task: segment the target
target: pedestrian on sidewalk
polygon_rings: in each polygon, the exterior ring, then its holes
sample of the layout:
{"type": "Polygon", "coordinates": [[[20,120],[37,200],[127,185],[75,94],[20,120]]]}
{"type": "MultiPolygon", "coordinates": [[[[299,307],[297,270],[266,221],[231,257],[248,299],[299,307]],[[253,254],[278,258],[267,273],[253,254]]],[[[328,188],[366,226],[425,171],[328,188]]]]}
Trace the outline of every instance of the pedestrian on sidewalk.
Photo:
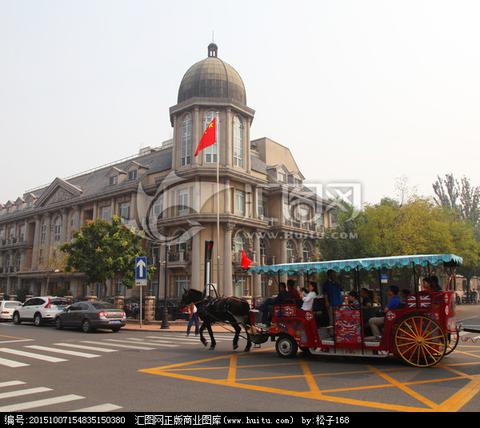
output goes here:
{"type": "Polygon", "coordinates": [[[189,336],[192,325],[195,323],[195,335],[198,335],[199,331],[199,320],[198,316],[197,309],[194,303],[192,301],[187,307],[189,315],[189,323],[188,321],[186,336],[189,336]]]}

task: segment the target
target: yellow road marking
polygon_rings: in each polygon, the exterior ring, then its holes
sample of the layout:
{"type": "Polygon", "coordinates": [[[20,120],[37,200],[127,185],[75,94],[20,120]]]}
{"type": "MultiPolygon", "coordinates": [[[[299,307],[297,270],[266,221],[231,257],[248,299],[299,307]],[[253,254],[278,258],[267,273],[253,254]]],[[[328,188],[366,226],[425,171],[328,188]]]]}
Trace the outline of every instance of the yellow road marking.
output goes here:
{"type": "Polygon", "coordinates": [[[380,409],[386,410],[409,411],[431,411],[430,409],[408,406],[365,401],[341,397],[336,397],[319,394],[315,395],[310,392],[302,392],[262,386],[237,383],[230,383],[224,380],[220,380],[204,378],[154,369],[147,369],[145,370],[138,370],[141,372],[150,373],[178,379],[193,381],[215,385],[231,387],[263,392],[273,393],[281,395],[292,396],[330,402],[380,409]]]}
{"type": "Polygon", "coordinates": [[[236,380],[237,361],[237,357],[236,355],[232,355],[230,358],[230,362],[227,380],[228,380],[228,382],[233,384],[236,380]]]}
{"type": "Polygon", "coordinates": [[[480,355],[473,354],[470,352],[460,351],[456,351],[456,352],[461,354],[470,356],[476,358],[480,359],[480,355]]]}
{"type": "MultiPolygon", "coordinates": [[[[293,363],[265,364],[250,365],[246,364],[240,366],[238,358],[247,356],[252,354],[230,354],[156,367],[138,371],[142,372],[178,379],[262,392],[342,404],[385,410],[408,411],[454,411],[459,409],[471,400],[480,390],[480,381],[477,376],[470,376],[450,367],[452,366],[473,365],[480,364],[480,362],[466,363],[459,363],[439,366],[458,375],[447,377],[420,381],[402,382],[398,381],[387,374],[400,371],[419,370],[410,367],[394,368],[382,370],[369,366],[368,370],[353,370],[329,373],[312,373],[310,366],[306,361],[297,361],[304,374],[298,375],[274,376],[250,378],[237,378],[237,372],[238,368],[272,367],[286,365],[297,365],[293,363]],[[327,395],[331,393],[378,389],[383,388],[398,388],[427,407],[393,404],[327,395]],[[360,386],[321,390],[316,382],[315,377],[344,375],[360,373],[364,374],[373,372],[388,382],[384,384],[360,386]],[[470,382],[441,404],[437,404],[413,390],[408,386],[450,381],[469,378],[470,382]],[[266,386],[248,384],[239,382],[261,380],[292,379],[304,377],[309,387],[309,391],[298,391],[266,386]],[[179,373],[178,371],[213,370],[228,369],[227,379],[212,379],[179,373]],[[191,367],[199,364],[223,359],[228,360],[229,364],[215,367],[191,367]]],[[[270,351],[268,349],[253,352],[270,351]]]]}
{"type": "Polygon", "coordinates": [[[472,380],[462,388],[441,404],[441,411],[455,412],[459,410],[463,407],[474,398],[475,395],[479,393],[480,389],[480,378],[477,377],[476,379],[472,380]]]}
{"type": "Polygon", "coordinates": [[[378,369],[372,366],[369,366],[372,371],[382,378],[398,388],[412,397],[418,401],[431,408],[434,409],[437,407],[437,404],[420,394],[410,388],[403,383],[400,382],[378,369]]]}
{"type": "Polygon", "coordinates": [[[316,394],[319,394],[320,392],[319,388],[307,362],[305,361],[300,361],[300,366],[304,372],[304,376],[306,380],[309,387],[310,391],[316,394]]]}

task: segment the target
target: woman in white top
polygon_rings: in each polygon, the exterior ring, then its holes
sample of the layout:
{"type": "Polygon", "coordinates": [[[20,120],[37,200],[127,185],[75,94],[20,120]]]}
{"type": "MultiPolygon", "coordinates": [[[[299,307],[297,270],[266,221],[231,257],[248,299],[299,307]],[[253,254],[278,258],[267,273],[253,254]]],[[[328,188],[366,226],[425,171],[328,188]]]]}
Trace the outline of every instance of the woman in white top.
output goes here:
{"type": "Polygon", "coordinates": [[[301,295],[303,302],[301,309],[305,311],[311,311],[313,306],[314,299],[316,298],[318,293],[317,290],[317,286],[315,282],[309,282],[307,286],[308,293],[306,294],[302,292],[302,295],[301,295]]]}

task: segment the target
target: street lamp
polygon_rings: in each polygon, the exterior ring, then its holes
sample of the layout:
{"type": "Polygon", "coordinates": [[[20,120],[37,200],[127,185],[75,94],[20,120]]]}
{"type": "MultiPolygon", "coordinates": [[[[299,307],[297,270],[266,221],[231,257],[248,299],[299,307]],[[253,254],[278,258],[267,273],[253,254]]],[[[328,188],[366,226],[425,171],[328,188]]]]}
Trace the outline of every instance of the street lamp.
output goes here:
{"type": "MultiPolygon", "coordinates": [[[[169,329],[168,315],[167,298],[168,278],[168,274],[167,270],[168,266],[168,262],[169,246],[165,244],[165,249],[164,272],[164,302],[163,315],[162,320],[161,329],[169,329]]],[[[160,285],[160,270],[159,268],[158,274],[158,282],[160,285]]],[[[158,256],[159,263],[159,267],[160,267],[160,245],[159,248],[159,258],[158,256]]]]}

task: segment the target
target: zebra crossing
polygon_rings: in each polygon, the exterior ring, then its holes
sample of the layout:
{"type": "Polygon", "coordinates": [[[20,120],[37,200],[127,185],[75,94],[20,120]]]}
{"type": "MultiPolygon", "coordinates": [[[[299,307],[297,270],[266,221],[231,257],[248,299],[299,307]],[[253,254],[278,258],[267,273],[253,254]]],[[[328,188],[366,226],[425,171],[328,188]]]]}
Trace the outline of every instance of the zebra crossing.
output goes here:
{"type": "MultiPolygon", "coordinates": [[[[91,335],[82,335],[73,342],[55,342],[51,344],[42,344],[20,343],[15,346],[0,346],[0,367],[17,368],[27,367],[37,362],[41,362],[50,364],[65,363],[73,359],[81,358],[86,359],[96,359],[110,353],[135,350],[140,351],[169,350],[191,346],[201,346],[199,336],[185,336],[184,334],[169,333],[165,334],[153,334],[136,337],[130,335],[126,336],[119,336],[115,339],[104,337],[93,339],[91,335]]],[[[231,343],[232,335],[222,335],[216,334],[215,338],[218,343],[226,342],[231,343]]]]}
{"type": "MultiPolygon", "coordinates": [[[[19,380],[13,380],[0,382],[0,412],[18,412],[30,410],[42,411],[43,410],[48,411],[50,406],[71,403],[76,403],[86,399],[86,397],[75,394],[55,395],[54,389],[42,386],[34,387],[28,387],[26,382],[19,380]]],[[[122,408],[122,406],[110,403],[101,403],[93,406],[83,407],[75,407],[64,411],[77,412],[108,412],[118,410],[122,408]]]]}

